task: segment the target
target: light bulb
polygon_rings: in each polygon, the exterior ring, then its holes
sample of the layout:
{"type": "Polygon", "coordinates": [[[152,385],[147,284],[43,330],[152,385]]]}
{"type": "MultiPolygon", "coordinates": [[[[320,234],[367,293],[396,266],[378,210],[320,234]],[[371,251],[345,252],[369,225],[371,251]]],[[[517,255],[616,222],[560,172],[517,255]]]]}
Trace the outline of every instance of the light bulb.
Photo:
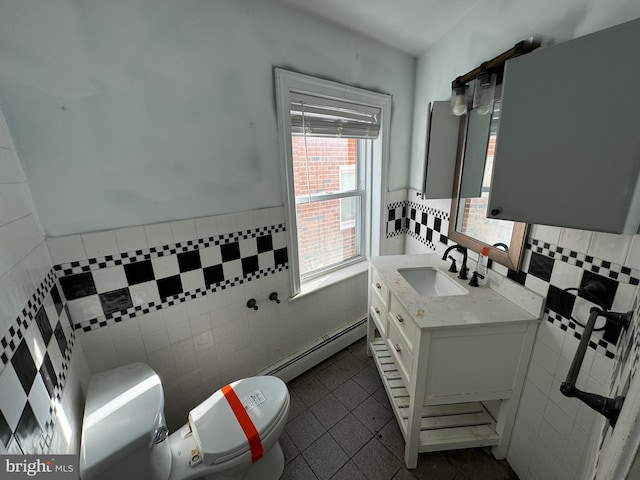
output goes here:
{"type": "Polygon", "coordinates": [[[460,85],[462,86],[457,86],[453,89],[451,101],[451,107],[453,115],[458,116],[463,115],[467,113],[467,106],[466,85],[460,85]]]}
{"type": "Polygon", "coordinates": [[[490,112],[492,109],[495,94],[496,74],[483,71],[485,72],[480,73],[476,79],[473,101],[473,107],[478,115],[484,115],[490,112]]]}

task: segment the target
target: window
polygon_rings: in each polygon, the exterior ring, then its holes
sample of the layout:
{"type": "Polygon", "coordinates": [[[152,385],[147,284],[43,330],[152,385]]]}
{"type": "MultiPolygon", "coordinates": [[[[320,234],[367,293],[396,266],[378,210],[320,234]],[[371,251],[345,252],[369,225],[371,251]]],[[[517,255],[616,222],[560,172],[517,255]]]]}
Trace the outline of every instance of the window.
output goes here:
{"type": "Polygon", "coordinates": [[[386,192],[386,162],[388,146],[388,114],[391,100],[389,96],[283,70],[276,69],[278,120],[283,166],[286,176],[283,180],[290,252],[289,257],[293,297],[300,292],[304,282],[363,261],[371,254],[379,254],[380,244],[385,232],[381,228],[386,199],[382,192],[386,192]]]}

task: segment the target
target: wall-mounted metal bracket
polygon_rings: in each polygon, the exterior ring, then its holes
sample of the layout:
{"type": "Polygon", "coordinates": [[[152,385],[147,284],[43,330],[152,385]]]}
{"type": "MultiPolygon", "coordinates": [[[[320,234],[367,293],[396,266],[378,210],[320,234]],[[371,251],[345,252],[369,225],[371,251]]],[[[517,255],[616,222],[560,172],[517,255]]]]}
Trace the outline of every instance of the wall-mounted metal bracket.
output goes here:
{"type": "Polygon", "coordinates": [[[614,427],[621,410],[625,397],[620,396],[613,398],[604,397],[600,395],[582,391],[576,388],[575,385],[593,330],[596,321],[599,316],[603,316],[608,320],[620,325],[626,329],[629,325],[633,317],[633,312],[631,311],[625,313],[611,312],[606,312],[594,306],[590,311],[590,316],[577,349],[576,354],[570,367],[565,381],[561,385],[560,390],[566,397],[575,397],[608,419],[611,426],[614,427]]]}

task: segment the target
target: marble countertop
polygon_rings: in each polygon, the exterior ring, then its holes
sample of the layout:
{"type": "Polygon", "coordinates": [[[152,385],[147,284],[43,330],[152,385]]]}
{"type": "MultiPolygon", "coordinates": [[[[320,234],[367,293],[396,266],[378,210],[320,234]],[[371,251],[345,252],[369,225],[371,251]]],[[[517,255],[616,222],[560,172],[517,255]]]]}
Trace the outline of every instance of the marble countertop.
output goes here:
{"type": "Polygon", "coordinates": [[[457,278],[458,273],[448,273],[449,263],[443,260],[436,254],[422,254],[418,255],[398,255],[374,257],[369,259],[370,263],[400,302],[412,316],[420,328],[432,328],[474,326],[492,324],[538,321],[540,317],[528,312],[498,293],[488,287],[472,287],[468,285],[469,280],[461,280],[457,278]],[[430,297],[425,297],[416,292],[398,271],[399,268],[435,267],[454,280],[469,293],[463,295],[430,297]]]}

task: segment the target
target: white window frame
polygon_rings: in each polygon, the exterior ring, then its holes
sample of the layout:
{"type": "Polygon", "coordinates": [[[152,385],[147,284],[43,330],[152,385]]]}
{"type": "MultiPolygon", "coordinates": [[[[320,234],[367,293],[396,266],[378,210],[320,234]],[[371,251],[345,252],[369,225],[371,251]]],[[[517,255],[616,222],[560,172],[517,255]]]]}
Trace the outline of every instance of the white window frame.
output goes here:
{"type": "MultiPolygon", "coordinates": [[[[356,165],[341,165],[339,169],[339,177],[340,191],[343,192],[343,174],[351,174],[355,176],[356,182],[356,190],[360,189],[358,184],[357,186],[358,174],[357,166],[362,172],[361,160],[359,157],[356,165]]],[[[357,218],[346,220],[343,217],[343,201],[346,199],[340,199],[340,230],[344,230],[355,227],[357,223],[357,218]]],[[[361,211],[366,202],[364,195],[359,195],[361,206],[361,211]]],[[[357,155],[361,154],[359,147],[357,150],[357,155]]],[[[356,198],[354,195],[347,198],[350,199],[356,198]]],[[[356,217],[358,214],[356,211],[356,217]]]]}
{"type": "MultiPolygon", "coordinates": [[[[378,138],[372,141],[372,164],[366,169],[364,218],[362,219],[365,235],[362,244],[362,257],[358,260],[363,263],[367,257],[380,255],[386,235],[385,227],[386,194],[388,187],[387,176],[390,151],[390,123],[392,96],[370,91],[278,68],[274,68],[274,73],[281,166],[283,172],[282,183],[287,230],[289,258],[289,270],[291,289],[291,300],[302,293],[302,284],[298,262],[298,249],[292,152],[290,106],[292,94],[300,93],[380,108],[380,120],[381,129],[378,138]]],[[[342,270],[350,268],[346,265],[342,270]]]]}

